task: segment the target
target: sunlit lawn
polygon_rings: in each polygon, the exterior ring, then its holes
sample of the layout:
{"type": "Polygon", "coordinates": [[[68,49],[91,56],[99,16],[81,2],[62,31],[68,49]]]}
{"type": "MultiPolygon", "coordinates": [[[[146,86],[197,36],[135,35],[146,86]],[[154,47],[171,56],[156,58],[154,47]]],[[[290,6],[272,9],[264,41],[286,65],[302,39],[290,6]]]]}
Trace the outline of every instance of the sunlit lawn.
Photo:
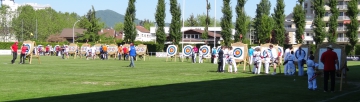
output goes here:
{"type": "MultiPolygon", "coordinates": [[[[39,101],[52,102],[57,101],[61,102],[80,101],[88,102],[91,101],[106,101],[119,102],[128,101],[135,102],[139,101],[142,102],[154,101],[155,102],[164,101],[168,102],[179,101],[191,102],[196,101],[201,101],[205,102],[210,101],[220,102],[233,101],[254,101],[258,102],[263,101],[269,102],[280,101],[286,101],[290,102],[301,101],[321,101],[345,94],[345,95],[330,101],[360,101],[359,91],[350,94],[346,94],[353,91],[360,90],[359,86],[360,80],[360,62],[349,62],[350,70],[348,77],[349,84],[343,86],[343,91],[337,91],[334,93],[323,93],[323,77],[318,78],[318,91],[309,91],[307,88],[307,77],[289,76],[284,76],[283,74],[271,75],[255,75],[248,73],[248,67],[246,73],[242,73],[243,68],[239,66],[240,73],[235,74],[227,73],[215,73],[217,65],[211,64],[207,61],[202,64],[193,64],[189,61],[181,62],[165,62],[166,58],[158,58],[152,57],[144,61],[135,61],[135,68],[128,68],[129,61],[109,60],[98,60],[70,59],[64,60],[59,57],[42,56],[40,65],[35,58],[30,66],[28,63],[23,65],[18,64],[19,57],[14,65],[10,63],[11,56],[0,56],[0,101],[39,101]]],[[[336,83],[336,90],[339,90],[339,83],[336,83]]]]}

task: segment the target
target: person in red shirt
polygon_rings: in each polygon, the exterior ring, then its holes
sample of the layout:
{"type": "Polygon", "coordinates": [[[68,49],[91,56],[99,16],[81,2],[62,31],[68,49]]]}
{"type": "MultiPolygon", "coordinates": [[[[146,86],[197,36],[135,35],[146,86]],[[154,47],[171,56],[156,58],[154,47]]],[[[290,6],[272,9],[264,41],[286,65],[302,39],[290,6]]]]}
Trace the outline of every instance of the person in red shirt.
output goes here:
{"type": "Polygon", "coordinates": [[[127,61],[128,57],[128,51],[127,47],[123,47],[123,53],[124,61],[126,59],[127,61]]]}
{"type": "Polygon", "coordinates": [[[25,46],[25,44],[23,44],[23,46],[21,48],[21,53],[20,60],[20,64],[24,64],[25,62],[25,58],[26,56],[25,55],[28,48],[25,46]]]}
{"type": "Polygon", "coordinates": [[[49,56],[50,49],[50,45],[47,45],[45,49],[46,52],[44,53],[49,56]]]}
{"type": "Polygon", "coordinates": [[[17,58],[18,42],[16,42],[10,47],[12,52],[13,58],[11,61],[12,64],[14,64],[14,63],[17,58]]]}
{"type": "Polygon", "coordinates": [[[328,90],[328,80],[330,75],[331,83],[331,89],[330,87],[331,92],[334,92],[335,84],[335,71],[340,69],[335,69],[337,68],[335,67],[338,66],[338,68],[340,68],[339,65],[337,54],[333,51],[332,45],[328,45],[330,46],[327,46],[327,51],[325,52],[321,55],[321,59],[320,59],[321,61],[324,65],[324,92],[327,92],[328,90]]]}

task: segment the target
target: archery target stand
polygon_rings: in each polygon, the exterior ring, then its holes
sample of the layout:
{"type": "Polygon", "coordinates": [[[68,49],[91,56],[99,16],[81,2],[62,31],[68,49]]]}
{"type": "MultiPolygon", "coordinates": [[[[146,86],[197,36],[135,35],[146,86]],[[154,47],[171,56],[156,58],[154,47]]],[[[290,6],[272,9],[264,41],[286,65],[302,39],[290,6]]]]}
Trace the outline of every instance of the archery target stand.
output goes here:
{"type": "Polygon", "coordinates": [[[169,45],[167,48],[166,52],[167,51],[166,63],[167,62],[169,57],[170,57],[170,59],[172,62],[173,58],[176,63],[177,51],[178,50],[176,45],[169,45]]]}
{"type": "Polygon", "coordinates": [[[187,46],[184,46],[182,53],[182,63],[184,60],[185,57],[187,61],[190,59],[192,52],[192,48],[194,48],[190,45],[185,45],[187,46]]]}
{"type": "MultiPolygon", "coordinates": [[[[87,53],[86,49],[88,49],[92,46],[90,44],[86,43],[85,43],[81,46],[80,51],[80,60],[83,56],[84,58],[84,54],[86,57],[85,53],[86,55],[87,53]]],[[[90,50],[91,50],[91,49],[90,48],[90,50]]]]}
{"type": "Polygon", "coordinates": [[[24,41],[23,43],[28,49],[26,51],[26,55],[25,56],[29,58],[29,64],[33,63],[32,62],[32,59],[33,57],[38,59],[39,64],[41,64],[40,56],[39,53],[38,54],[36,47],[35,49],[36,44],[35,41],[34,41],[26,40],[28,41],[24,41]]]}
{"type": "Polygon", "coordinates": [[[74,57],[74,59],[76,59],[77,55],[78,55],[76,49],[77,51],[78,45],[74,43],[71,43],[68,45],[69,51],[68,50],[69,57],[72,53],[74,57]]]}
{"type": "Polygon", "coordinates": [[[139,59],[143,59],[144,62],[146,59],[147,54],[148,52],[147,45],[139,44],[141,45],[136,46],[136,51],[138,59],[137,57],[136,60],[137,61],[139,59]]]}
{"type": "Polygon", "coordinates": [[[331,45],[333,49],[332,51],[333,51],[337,54],[339,63],[341,68],[338,68],[338,66],[335,67],[338,69],[340,69],[340,73],[336,73],[341,75],[340,84],[340,91],[342,91],[343,83],[343,79],[345,79],[345,83],[346,83],[346,79],[348,76],[345,77],[345,78],[342,76],[346,75],[346,71],[347,63],[346,65],[347,61],[346,58],[345,47],[334,43],[324,43],[320,45],[319,45],[316,51],[314,57],[315,55],[315,57],[314,61],[319,64],[319,65],[318,69],[322,72],[323,72],[324,66],[324,65],[320,60],[323,53],[327,51],[327,46],[331,45]]]}
{"type": "Polygon", "coordinates": [[[248,54],[248,48],[247,44],[245,44],[241,42],[239,42],[235,43],[231,44],[231,45],[233,49],[233,55],[235,56],[233,56],[235,60],[235,63],[240,63],[236,65],[239,66],[242,61],[243,63],[243,72],[245,72],[248,54]]]}
{"type": "MultiPolygon", "coordinates": [[[[201,56],[203,56],[202,59],[204,59],[208,61],[211,61],[207,59],[211,59],[211,51],[210,46],[206,45],[202,45],[204,46],[200,46],[199,51],[200,52],[201,51],[203,55],[201,56]]],[[[200,54],[199,57],[200,59],[200,54]]]]}
{"type": "Polygon", "coordinates": [[[113,57],[115,61],[117,57],[117,50],[118,46],[115,44],[111,44],[107,46],[107,49],[108,57],[115,56],[113,57]]]}

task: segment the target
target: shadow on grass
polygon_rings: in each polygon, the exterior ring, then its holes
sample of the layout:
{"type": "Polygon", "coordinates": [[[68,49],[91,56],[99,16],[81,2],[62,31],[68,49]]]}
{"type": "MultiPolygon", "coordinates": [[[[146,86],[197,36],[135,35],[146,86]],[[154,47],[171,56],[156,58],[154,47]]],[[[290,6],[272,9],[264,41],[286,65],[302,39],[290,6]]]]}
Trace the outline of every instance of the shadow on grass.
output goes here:
{"type": "MultiPolygon", "coordinates": [[[[311,91],[307,90],[307,77],[289,76],[283,76],[282,74],[273,76],[269,75],[262,75],[250,77],[233,78],[229,79],[195,82],[184,83],[164,85],[117,90],[97,92],[79,94],[48,97],[31,99],[17,100],[10,102],[100,102],[122,102],[126,101],[135,102],[174,102],[183,101],[187,102],[198,101],[222,102],[233,101],[257,101],[255,102],[264,101],[289,101],[293,102],[300,101],[314,101],[325,100],[344,93],[352,91],[355,86],[343,89],[344,91],[331,94],[331,93],[322,93],[322,79],[318,77],[318,91],[311,91]],[[317,98],[309,98],[309,97],[317,96],[317,98]],[[292,80],[296,78],[296,81],[292,80]]],[[[358,81],[359,75],[354,73],[360,73],[360,65],[350,67],[350,77],[356,77],[353,81],[358,81]]],[[[355,95],[351,94],[344,97],[354,96],[352,100],[359,100],[360,98],[355,95]]],[[[215,71],[209,71],[206,73],[216,73],[215,71]]],[[[225,75],[230,73],[217,73],[225,75]]],[[[237,73],[241,75],[246,73],[237,73]]]]}

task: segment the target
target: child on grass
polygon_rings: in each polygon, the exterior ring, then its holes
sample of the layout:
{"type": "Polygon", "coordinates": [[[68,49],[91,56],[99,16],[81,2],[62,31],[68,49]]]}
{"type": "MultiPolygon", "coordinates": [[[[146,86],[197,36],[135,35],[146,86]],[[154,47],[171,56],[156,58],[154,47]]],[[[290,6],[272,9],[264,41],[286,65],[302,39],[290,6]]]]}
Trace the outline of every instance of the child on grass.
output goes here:
{"type": "Polygon", "coordinates": [[[314,56],[310,56],[309,59],[308,61],[307,59],[307,63],[308,69],[307,67],[308,82],[308,89],[311,90],[315,90],[317,89],[316,78],[317,76],[316,69],[318,66],[319,65],[312,60],[314,60],[314,56]]]}

